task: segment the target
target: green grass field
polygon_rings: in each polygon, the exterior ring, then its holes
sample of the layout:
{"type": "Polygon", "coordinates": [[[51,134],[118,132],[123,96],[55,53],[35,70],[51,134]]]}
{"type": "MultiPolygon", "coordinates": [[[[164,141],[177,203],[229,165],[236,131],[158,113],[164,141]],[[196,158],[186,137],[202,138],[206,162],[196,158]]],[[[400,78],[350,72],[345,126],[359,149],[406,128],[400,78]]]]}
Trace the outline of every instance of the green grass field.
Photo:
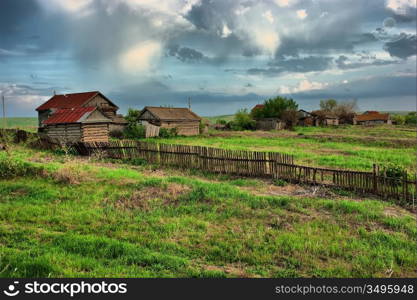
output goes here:
{"type": "Polygon", "coordinates": [[[12,118],[6,118],[6,122],[4,122],[3,118],[0,118],[0,128],[16,128],[23,129],[31,131],[36,131],[36,130],[38,126],[38,120],[37,118],[29,117],[16,117],[12,118]],[[3,125],[6,124],[6,126],[3,125]]]}
{"type": "Polygon", "coordinates": [[[208,136],[180,137],[161,139],[148,139],[156,142],[177,144],[198,145],[238,150],[271,151],[295,155],[295,163],[313,166],[370,171],[374,163],[382,165],[394,164],[406,168],[412,172],[416,172],[416,129],[412,127],[400,126],[379,126],[373,127],[351,126],[341,126],[339,127],[298,127],[293,131],[253,131],[235,132],[211,131],[208,136]]]}
{"type": "Polygon", "coordinates": [[[31,150],[21,146],[11,146],[10,156],[0,151],[0,276],[5,277],[385,277],[415,277],[417,264],[415,215],[393,204],[369,198],[359,198],[345,192],[322,189],[314,193],[310,188],[296,185],[277,186],[269,181],[205,174],[191,170],[184,172],[171,169],[161,169],[151,165],[134,166],[118,161],[106,161],[57,155],[51,152],[31,150]]]}

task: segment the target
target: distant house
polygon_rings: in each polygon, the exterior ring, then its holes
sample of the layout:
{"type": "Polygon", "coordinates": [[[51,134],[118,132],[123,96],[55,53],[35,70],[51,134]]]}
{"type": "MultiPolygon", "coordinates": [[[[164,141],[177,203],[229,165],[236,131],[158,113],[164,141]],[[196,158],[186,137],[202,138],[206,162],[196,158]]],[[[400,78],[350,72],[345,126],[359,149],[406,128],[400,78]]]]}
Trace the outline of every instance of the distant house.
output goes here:
{"type": "Polygon", "coordinates": [[[335,126],[339,125],[339,118],[335,115],[333,113],[320,110],[315,111],[311,112],[311,114],[314,118],[314,126],[335,126]]]}
{"type": "MultiPolygon", "coordinates": [[[[36,109],[38,111],[39,131],[43,131],[46,125],[45,121],[59,110],[65,109],[72,109],[94,107],[98,109],[105,117],[109,119],[108,124],[108,128],[109,132],[113,131],[122,130],[126,126],[127,122],[122,115],[117,114],[118,107],[113,102],[98,91],[94,91],[92,92],[75,93],[69,94],[55,95],[36,109]]],[[[69,113],[68,110],[65,112],[69,113]]]]}
{"type": "Polygon", "coordinates": [[[285,128],[285,123],[278,118],[264,118],[256,120],[256,129],[259,130],[267,130],[265,131],[274,130],[280,130],[285,128]]]}
{"type": "Polygon", "coordinates": [[[179,135],[187,135],[185,136],[198,135],[200,132],[200,122],[201,118],[196,114],[187,108],[154,107],[146,106],[141,112],[138,119],[143,123],[147,122],[154,125],[169,129],[172,128],[176,128],[179,135]]]}
{"type": "Polygon", "coordinates": [[[384,114],[377,111],[367,111],[363,113],[363,114],[355,116],[353,120],[353,123],[359,125],[368,125],[387,124],[392,124],[392,121],[390,117],[390,114],[386,113],[384,114]]]}
{"type": "Polygon", "coordinates": [[[42,132],[51,138],[65,143],[82,141],[83,142],[107,142],[109,135],[109,124],[113,121],[96,107],[92,106],[87,107],[65,108],[55,110],[53,114],[48,117],[47,119],[42,121],[42,132]]]}
{"type": "Polygon", "coordinates": [[[316,118],[309,112],[302,109],[301,108],[298,112],[298,125],[301,126],[314,126],[316,118]]]}

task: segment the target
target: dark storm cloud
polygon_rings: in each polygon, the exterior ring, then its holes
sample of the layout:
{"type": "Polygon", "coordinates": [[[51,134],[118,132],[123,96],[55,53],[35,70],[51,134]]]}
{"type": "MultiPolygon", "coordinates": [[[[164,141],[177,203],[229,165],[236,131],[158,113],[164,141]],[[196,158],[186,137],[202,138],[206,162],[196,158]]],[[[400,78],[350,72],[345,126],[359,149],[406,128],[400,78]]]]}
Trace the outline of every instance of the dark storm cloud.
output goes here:
{"type": "Polygon", "coordinates": [[[179,107],[187,107],[189,98],[191,98],[193,110],[202,115],[214,115],[224,113],[225,108],[227,113],[232,112],[245,105],[259,102],[266,97],[254,93],[250,93],[242,95],[237,95],[220,93],[204,92],[204,89],[188,91],[176,91],[164,84],[158,81],[153,80],[144,83],[126,86],[117,91],[111,91],[105,95],[117,102],[123,111],[127,111],[128,108],[142,109],[145,105],[154,106],[171,105],[179,107]],[[228,110],[235,104],[236,109],[228,110]],[[218,105],[213,106],[213,104],[222,104],[218,105]],[[209,105],[206,110],[206,105],[209,105]]]}
{"type": "Polygon", "coordinates": [[[316,71],[323,71],[329,68],[332,62],[332,57],[311,56],[300,58],[280,59],[276,59],[268,64],[269,68],[252,68],[247,71],[248,74],[255,75],[262,75],[272,77],[277,76],[283,73],[288,72],[300,72],[302,73],[316,71]]]}
{"type": "Polygon", "coordinates": [[[176,57],[178,59],[183,62],[197,62],[202,61],[204,57],[205,58],[204,54],[194,49],[186,47],[181,47],[177,45],[172,45],[167,47],[167,55],[170,56],[176,57]]]}
{"type": "Polygon", "coordinates": [[[68,45],[66,42],[67,28],[68,30],[67,16],[58,13],[54,14],[49,14],[45,12],[36,0],[17,1],[15,0],[2,0],[0,3],[0,48],[10,51],[15,51],[23,55],[34,55],[52,51],[56,49],[64,49],[68,45]]]}
{"type": "Polygon", "coordinates": [[[410,56],[416,55],[417,53],[417,37],[416,35],[408,34],[409,35],[404,35],[404,37],[398,41],[385,43],[384,48],[391,56],[400,58],[404,59],[410,56]]]}
{"type": "Polygon", "coordinates": [[[392,99],[403,96],[416,96],[416,76],[385,76],[383,77],[376,77],[368,79],[363,79],[354,81],[344,84],[334,85],[324,89],[305,92],[294,93],[292,96],[306,99],[322,99],[329,98],[344,99],[348,98],[353,99],[387,97],[393,97],[392,99]]]}
{"type": "Polygon", "coordinates": [[[339,69],[345,69],[343,70],[362,68],[372,66],[380,66],[392,64],[397,64],[398,62],[397,61],[385,60],[373,58],[373,60],[366,62],[362,61],[366,58],[369,58],[369,56],[365,56],[361,54],[360,58],[358,62],[351,62],[349,58],[347,56],[343,55],[339,56],[335,61],[336,64],[339,69]]]}

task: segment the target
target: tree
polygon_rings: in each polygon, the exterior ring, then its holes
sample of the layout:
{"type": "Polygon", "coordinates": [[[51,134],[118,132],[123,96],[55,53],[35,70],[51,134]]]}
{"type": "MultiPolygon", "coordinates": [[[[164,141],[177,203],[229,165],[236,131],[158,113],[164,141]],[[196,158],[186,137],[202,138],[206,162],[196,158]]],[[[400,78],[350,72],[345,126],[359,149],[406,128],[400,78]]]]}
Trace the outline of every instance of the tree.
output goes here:
{"type": "Polygon", "coordinates": [[[393,119],[394,124],[399,125],[404,125],[405,123],[406,116],[396,114],[392,116],[392,121],[393,119]]]}
{"type": "Polygon", "coordinates": [[[347,101],[340,103],[338,103],[332,112],[339,118],[339,123],[342,124],[353,124],[353,120],[356,114],[357,107],[357,103],[355,99],[351,101],[347,101]]]}
{"type": "Polygon", "coordinates": [[[233,130],[251,130],[255,129],[256,125],[255,119],[254,121],[247,109],[241,109],[236,112],[236,113],[233,120],[230,125],[233,130]]]}
{"type": "Polygon", "coordinates": [[[412,112],[408,113],[405,117],[405,124],[417,124],[417,116],[416,112],[412,112]]]}
{"type": "Polygon", "coordinates": [[[297,125],[298,119],[298,111],[293,109],[289,110],[285,110],[281,115],[281,120],[285,123],[285,127],[291,130],[297,125]]]}
{"type": "Polygon", "coordinates": [[[330,99],[326,100],[321,100],[320,103],[320,109],[327,112],[331,112],[336,108],[338,104],[336,100],[334,99],[330,99]]]}
{"type": "Polygon", "coordinates": [[[124,130],[123,135],[128,138],[141,138],[145,137],[145,133],[146,131],[145,126],[140,123],[139,118],[141,111],[129,108],[125,119],[129,122],[124,130]]]}
{"type": "Polygon", "coordinates": [[[279,96],[271,99],[265,100],[263,108],[257,108],[252,111],[251,115],[254,119],[269,118],[281,118],[284,111],[291,110],[298,111],[298,105],[293,99],[279,96]]]}

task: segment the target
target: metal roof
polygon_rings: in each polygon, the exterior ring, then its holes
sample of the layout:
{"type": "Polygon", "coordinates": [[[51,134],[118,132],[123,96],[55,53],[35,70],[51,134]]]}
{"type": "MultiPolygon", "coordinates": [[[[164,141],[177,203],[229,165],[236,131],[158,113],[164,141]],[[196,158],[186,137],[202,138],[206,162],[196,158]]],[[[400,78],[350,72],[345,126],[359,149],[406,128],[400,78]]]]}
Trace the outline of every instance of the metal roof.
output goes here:
{"type": "Polygon", "coordinates": [[[38,111],[46,110],[55,108],[56,109],[72,108],[81,107],[87,103],[92,98],[99,94],[113,105],[118,108],[116,105],[101,93],[98,91],[92,91],[90,92],[75,93],[67,94],[55,95],[36,109],[38,111]]]}
{"type": "Polygon", "coordinates": [[[76,108],[59,109],[48,118],[47,120],[43,121],[43,124],[55,124],[76,123],[80,123],[86,119],[91,113],[97,109],[96,107],[79,107],[77,108],[76,108]]]}

